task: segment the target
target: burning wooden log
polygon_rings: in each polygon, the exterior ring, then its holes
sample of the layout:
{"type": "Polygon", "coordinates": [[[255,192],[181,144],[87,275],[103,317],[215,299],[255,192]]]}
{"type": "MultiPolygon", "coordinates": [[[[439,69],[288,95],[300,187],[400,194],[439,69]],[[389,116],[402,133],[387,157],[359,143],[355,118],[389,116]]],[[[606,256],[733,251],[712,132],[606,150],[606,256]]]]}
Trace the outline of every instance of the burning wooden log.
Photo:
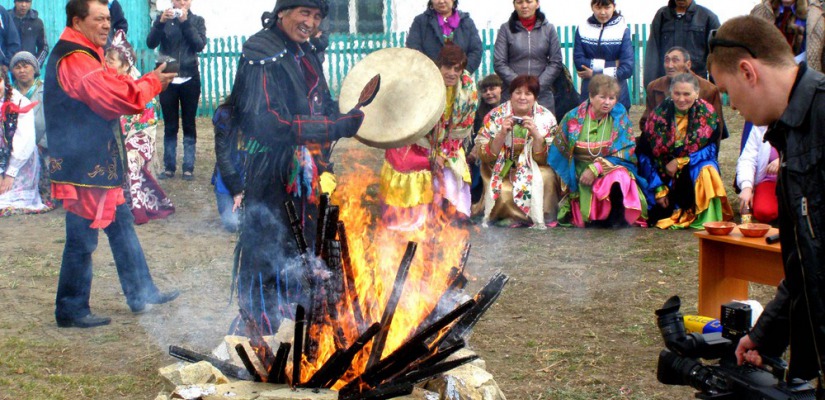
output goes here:
{"type": "Polygon", "coordinates": [[[413,371],[393,381],[387,383],[387,385],[401,385],[408,384],[413,385],[435,375],[448,371],[479,358],[476,354],[458,359],[444,362],[425,368],[413,371]]]}
{"type": "Polygon", "coordinates": [[[367,368],[374,366],[381,358],[389,331],[406,279],[407,275],[417,248],[417,243],[413,242],[408,242],[405,252],[397,272],[393,288],[384,310],[380,324],[382,328],[375,340],[367,364],[367,368]]]}
{"type": "Polygon", "coordinates": [[[450,286],[448,287],[447,292],[451,292],[464,289],[464,288],[468,282],[466,275],[464,273],[469,256],[471,248],[471,244],[469,242],[464,245],[460,259],[458,267],[457,266],[458,271],[457,276],[451,280],[450,286]]]}
{"type": "Polygon", "coordinates": [[[205,354],[203,354],[174,345],[169,345],[169,355],[178,359],[191,363],[196,363],[202,361],[208,362],[225,375],[236,379],[249,381],[254,380],[254,377],[247,371],[235,365],[230,363],[205,354]]]}
{"type": "Polygon", "coordinates": [[[292,201],[285,201],[285,205],[292,233],[299,251],[302,256],[305,255],[308,250],[308,245],[303,231],[302,222],[292,201]]]}
{"type": "MultiPolygon", "coordinates": [[[[320,383],[320,387],[324,387],[328,388],[333,386],[346,372],[351,366],[353,360],[356,356],[365,346],[380,330],[380,325],[376,323],[368,328],[364,333],[360,335],[353,345],[348,349],[338,358],[334,362],[328,361],[323,368],[329,368],[318,379],[320,383]]],[[[320,374],[322,370],[319,370],[316,375],[320,374]]]]}
{"type": "Polygon", "coordinates": [[[293,349],[293,353],[292,376],[291,385],[293,388],[299,385],[301,380],[301,363],[303,356],[303,339],[304,335],[303,332],[305,323],[304,319],[305,315],[305,311],[303,306],[297,305],[296,309],[294,330],[293,349]]]}
{"type": "Polygon", "coordinates": [[[337,361],[343,356],[344,350],[336,350],[318,370],[313,375],[303,386],[310,388],[320,388],[324,387],[329,378],[330,369],[339,362],[337,361]]]}
{"type": "Polygon", "coordinates": [[[463,339],[471,330],[479,320],[484,313],[488,310],[501,294],[504,287],[510,278],[501,272],[497,272],[491,279],[478,293],[475,297],[476,302],[475,306],[464,315],[456,324],[451,331],[450,335],[446,338],[446,342],[450,345],[456,343],[459,339],[463,339]]]}
{"type": "MultiPolygon", "coordinates": [[[[329,205],[329,195],[324,193],[321,197],[321,205],[319,209],[318,231],[316,242],[316,255],[326,262],[329,276],[319,276],[316,271],[312,271],[311,282],[311,291],[310,306],[308,312],[306,335],[304,341],[305,347],[304,351],[308,361],[313,363],[317,360],[318,352],[318,339],[311,335],[313,326],[320,326],[324,324],[327,317],[337,320],[337,308],[338,298],[336,294],[341,292],[336,287],[336,282],[341,281],[338,277],[343,273],[340,258],[340,252],[331,256],[329,248],[337,232],[337,225],[339,214],[339,206],[329,205]]],[[[343,333],[339,336],[343,338],[343,333]]]]}
{"type": "Polygon", "coordinates": [[[353,315],[356,324],[359,332],[364,332],[366,322],[360,304],[359,297],[355,283],[355,278],[350,256],[347,236],[345,226],[343,222],[339,221],[337,225],[338,234],[338,238],[340,245],[342,265],[345,281],[345,297],[350,305],[353,315]]]}
{"type": "Polygon", "coordinates": [[[405,382],[391,385],[385,385],[368,391],[363,393],[347,393],[339,392],[338,400],[380,400],[391,399],[396,397],[408,395],[412,393],[415,385],[405,382]]]}
{"type": "Polygon", "coordinates": [[[367,367],[363,374],[342,388],[342,392],[358,391],[365,385],[369,387],[376,387],[384,381],[403,372],[413,366],[416,361],[428,355],[432,352],[430,347],[426,343],[428,339],[470,310],[475,304],[475,300],[469,300],[415,335],[399,347],[388,356],[371,367],[367,367]]]}
{"type": "MultiPolygon", "coordinates": [[[[338,314],[337,305],[341,298],[341,294],[343,290],[343,269],[341,260],[340,243],[336,240],[327,240],[325,259],[330,272],[330,276],[326,281],[325,290],[326,296],[325,303],[325,307],[331,320],[338,321],[338,314]]],[[[345,343],[346,339],[339,337],[338,339],[345,343]]],[[[340,347],[348,347],[345,344],[340,347]]]]}
{"type": "MultiPolygon", "coordinates": [[[[419,330],[408,342],[425,341],[432,336],[437,333],[473,308],[476,304],[475,300],[471,299],[461,305],[429,325],[426,326],[422,325],[419,330]]],[[[431,314],[431,315],[437,311],[434,309],[431,314]]]]}
{"type": "MultiPolygon", "coordinates": [[[[377,387],[386,380],[405,371],[418,360],[430,353],[428,346],[424,343],[420,342],[416,342],[405,346],[404,352],[396,350],[373,367],[362,374],[359,380],[368,387],[377,387]]],[[[356,390],[363,385],[354,386],[347,390],[356,390]]]]}
{"type": "Polygon", "coordinates": [[[328,193],[324,193],[319,196],[318,212],[319,214],[316,229],[315,252],[315,256],[321,257],[323,253],[323,245],[326,239],[325,235],[326,233],[327,211],[330,201],[330,197],[328,193]]]}
{"type": "Polygon", "coordinates": [[[249,374],[253,376],[255,382],[263,382],[262,376],[252,362],[243,345],[239,343],[235,347],[236,351],[249,374]]]}
{"type": "Polygon", "coordinates": [[[275,360],[275,355],[269,346],[263,338],[263,334],[254,319],[247,310],[240,308],[240,313],[241,317],[244,322],[246,333],[251,346],[260,360],[266,372],[270,370],[275,360]]]}
{"type": "Polygon", "coordinates": [[[273,364],[268,373],[267,382],[272,383],[284,383],[286,380],[286,374],[285,369],[289,352],[291,348],[291,344],[287,343],[280,343],[278,350],[276,353],[273,364]]]}

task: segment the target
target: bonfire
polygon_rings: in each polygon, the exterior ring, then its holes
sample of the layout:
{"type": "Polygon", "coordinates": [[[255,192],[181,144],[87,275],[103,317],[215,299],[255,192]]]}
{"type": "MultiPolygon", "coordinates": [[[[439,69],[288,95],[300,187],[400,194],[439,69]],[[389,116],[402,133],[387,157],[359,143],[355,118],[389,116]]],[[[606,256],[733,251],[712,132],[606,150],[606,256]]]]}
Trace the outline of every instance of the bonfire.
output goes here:
{"type": "MultiPolygon", "coordinates": [[[[218,368],[238,378],[275,383],[286,383],[293,387],[330,388],[339,392],[339,399],[384,399],[411,393],[415,384],[472,360],[477,356],[447,360],[450,356],[465,346],[465,341],[473,326],[498,297],[509,277],[499,273],[474,297],[467,296],[463,290],[468,281],[465,269],[470,250],[468,230],[444,210],[429,211],[423,218],[428,221],[422,228],[408,231],[387,229],[394,217],[385,213],[378,219],[368,206],[376,203],[366,189],[377,182],[377,178],[369,168],[356,166],[359,186],[340,186],[333,197],[322,196],[319,209],[318,232],[303,232],[293,204],[284,204],[292,222],[292,231],[306,270],[309,289],[307,308],[296,304],[293,342],[281,342],[275,350],[266,343],[253,318],[241,310],[250,344],[257,362],[238,344],[236,349],[244,364],[244,370],[212,359],[218,368]],[[315,234],[316,249],[308,249],[305,234],[315,234]]],[[[182,358],[183,349],[177,348],[169,353],[182,358]]],[[[185,355],[188,361],[199,358],[189,353],[185,355]]]]}

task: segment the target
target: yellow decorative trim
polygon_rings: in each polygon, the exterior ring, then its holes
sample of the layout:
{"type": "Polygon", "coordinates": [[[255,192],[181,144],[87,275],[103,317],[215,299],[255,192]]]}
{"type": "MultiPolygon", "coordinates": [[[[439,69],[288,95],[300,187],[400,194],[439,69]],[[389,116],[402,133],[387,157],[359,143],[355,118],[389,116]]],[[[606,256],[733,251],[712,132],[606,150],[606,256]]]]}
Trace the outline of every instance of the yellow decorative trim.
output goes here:
{"type": "Polygon", "coordinates": [[[385,161],[382,167],[380,179],[380,194],[385,203],[390,206],[407,208],[417,206],[423,204],[430,204],[433,200],[433,193],[432,174],[428,170],[403,173],[396,171],[389,163],[385,161]]]}

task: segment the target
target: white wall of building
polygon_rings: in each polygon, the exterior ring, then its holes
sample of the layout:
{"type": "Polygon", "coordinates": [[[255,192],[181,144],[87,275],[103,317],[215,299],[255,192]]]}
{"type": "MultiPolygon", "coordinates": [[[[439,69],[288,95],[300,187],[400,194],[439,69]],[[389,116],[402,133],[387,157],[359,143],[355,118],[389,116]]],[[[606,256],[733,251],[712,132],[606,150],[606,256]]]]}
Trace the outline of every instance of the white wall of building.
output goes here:
{"type": "MultiPolygon", "coordinates": [[[[208,37],[220,37],[236,35],[250,35],[260,29],[260,15],[265,11],[271,11],[276,0],[192,0],[192,11],[206,19],[208,37]]],[[[479,29],[488,28],[498,29],[509,17],[513,9],[511,0],[459,0],[459,9],[469,12],[479,29]]],[[[555,25],[576,25],[592,14],[588,2],[584,0],[573,1],[567,0],[541,0],[541,9],[555,25]]],[[[629,23],[647,24],[651,21],[658,8],[667,4],[666,0],[617,0],[618,7],[629,23]]],[[[414,17],[425,9],[428,0],[392,0],[393,10],[393,25],[391,29],[395,31],[407,31],[414,17]]],[[[747,14],[759,0],[694,0],[699,4],[709,8],[717,14],[722,21],[738,15],[747,14]]],[[[168,7],[170,0],[158,0],[158,8],[168,7]]]]}

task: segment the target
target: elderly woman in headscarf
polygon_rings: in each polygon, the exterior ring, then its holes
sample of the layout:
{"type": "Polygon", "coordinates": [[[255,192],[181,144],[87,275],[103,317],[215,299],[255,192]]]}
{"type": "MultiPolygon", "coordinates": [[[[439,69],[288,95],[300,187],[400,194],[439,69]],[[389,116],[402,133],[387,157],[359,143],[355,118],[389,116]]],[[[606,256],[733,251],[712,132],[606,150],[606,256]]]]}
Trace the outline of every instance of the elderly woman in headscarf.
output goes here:
{"type": "Polygon", "coordinates": [[[646,226],[647,208],[643,190],[646,184],[638,175],[636,166],[635,141],[627,111],[621,103],[616,103],[621,89],[615,78],[607,75],[596,75],[590,80],[588,90],[589,98],[578,107],[564,116],[548,154],[548,162],[559,175],[563,183],[563,196],[559,211],[559,223],[581,227],[591,223],[615,227],[628,225],[646,226]]]}
{"type": "Polygon", "coordinates": [[[40,161],[40,180],[39,185],[42,199],[50,200],[51,186],[48,167],[48,147],[45,132],[45,119],[42,105],[43,99],[43,82],[40,78],[40,66],[35,56],[28,51],[20,51],[13,56],[10,64],[13,80],[13,87],[35,105],[32,111],[34,118],[37,149],[40,161]]]}
{"type": "MultiPolygon", "coordinates": [[[[175,212],[174,206],[150,171],[150,167],[155,151],[155,142],[157,123],[156,110],[156,100],[151,100],[141,114],[124,116],[120,117],[120,123],[125,139],[125,149],[128,162],[129,192],[131,199],[131,209],[135,219],[134,224],[143,224],[153,219],[162,219],[175,212]]],[[[132,47],[126,39],[125,32],[119,30],[113,37],[111,46],[105,52],[107,66],[118,74],[124,76],[128,79],[136,79],[140,77],[140,73],[135,67],[136,56],[132,47]]]]}
{"type": "Polygon", "coordinates": [[[11,86],[7,78],[9,72],[5,66],[0,66],[0,98],[3,102],[0,106],[0,216],[20,214],[40,213],[52,210],[55,206],[49,202],[43,203],[38,186],[41,166],[36,148],[36,141],[33,109],[36,104],[32,103],[11,86]]]}
{"type": "Polygon", "coordinates": [[[476,139],[476,146],[482,165],[482,177],[485,188],[483,225],[487,226],[490,222],[500,220],[512,227],[531,226],[537,229],[544,229],[555,222],[558,201],[557,176],[547,164],[547,151],[556,122],[554,115],[537,102],[541,88],[537,77],[528,75],[522,75],[515,78],[510,85],[511,98],[488,113],[476,139]]]}
{"type": "Polygon", "coordinates": [[[483,49],[481,40],[476,26],[468,13],[457,10],[459,0],[429,0],[427,4],[427,10],[415,17],[406,40],[406,47],[420,51],[435,61],[446,43],[454,43],[467,55],[467,64],[464,68],[471,73],[475,73],[481,62],[483,49]]]}
{"type": "Polygon", "coordinates": [[[699,82],[692,73],[673,76],[670,89],[670,97],[657,107],[648,119],[643,133],[638,141],[639,170],[648,182],[646,196],[651,207],[649,221],[662,229],[678,229],[690,227],[701,229],[704,222],[731,220],[733,216],[720,175],[717,161],[719,129],[718,115],[709,103],[699,98],[699,82]]]}
{"type": "Polygon", "coordinates": [[[380,195],[384,205],[384,219],[391,229],[402,230],[416,230],[425,224],[432,211],[444,210],[451,218],[468,219],[471,211],[470,173],[462,143],[471,134],[478,101],[476,85],[471,75],[465,70],[467,57],[457,45],[448,42],[440,52],[436,64],[439,68],[446,88],[446,103],[441,118],[426,136],[414,144],[387,150],[380,180],[380,195]]]}

